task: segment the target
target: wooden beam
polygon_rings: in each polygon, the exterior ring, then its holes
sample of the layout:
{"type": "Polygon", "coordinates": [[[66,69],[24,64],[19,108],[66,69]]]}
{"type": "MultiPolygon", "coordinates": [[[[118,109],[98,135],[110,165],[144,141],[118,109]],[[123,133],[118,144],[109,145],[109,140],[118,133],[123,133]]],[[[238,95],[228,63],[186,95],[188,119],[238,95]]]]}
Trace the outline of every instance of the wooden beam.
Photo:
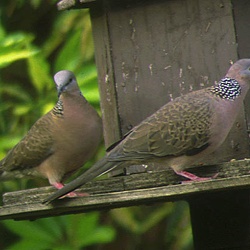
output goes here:
{"type": "Polygon", "coordinates": [[[191,169],[191,171],[202,176],[208,176],[218,172],[218,176],[214,180],[202,182],[193,182],[180,184],[180,177],[176,176],[171,169],[158,172],[134,174],[134,175],[109,178],[95,181],[89,183],[79,190],[90,194],[89,196],[69,199],[67,198],[55,201],[52,205],[43,205],[41,201],[56,190],[52,187],[38,188],[7,193],[3,197],[3,205],[0,209],[0,219],[14,219],[18,220],[29,219],[31,220],[43,217],[47,217],[65,214],[79,213],[97,210],[109,209],[136,205],[149,204],[157,202],[164,202],[184,199],[188,199],[194,195],[214,192],[226,190],[245,189],[250,187],[250,159],[244,159],[246,160],[234,161],[215,166],[207,166],[191,169]]]}
{"type": "Polygon", "coordinates": [[[93,4],[95,4],[97,0],[62,0],[58,2],[57,5],[58,10],[62,10],[77,9],[89,8],[93,6],[93,4]]]}

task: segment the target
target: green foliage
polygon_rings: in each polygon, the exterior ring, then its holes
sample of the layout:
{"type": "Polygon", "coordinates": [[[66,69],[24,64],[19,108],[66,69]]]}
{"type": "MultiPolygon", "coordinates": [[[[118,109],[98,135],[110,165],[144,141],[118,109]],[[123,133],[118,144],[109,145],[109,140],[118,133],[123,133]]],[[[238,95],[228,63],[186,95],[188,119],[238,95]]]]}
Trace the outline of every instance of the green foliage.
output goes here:
{"type": "Polygon", "coordinates": [[[99,214],[93,212],[86,215],[73,215],[42,219],[34,221],[18,221],[20,222],[9,220],[4,222],[4,224],[7,228],[18,236],[21,240],[8,247],[8,250],[32,249],[41,250],[50,249],[76,250],[83,249],[84,247],[96,244],[111,242],[115,236],[115,230],[109,226],[99,226],[99,214]]]}
{"type": "Polygon", "coordinates": [[[117,223],[118,223],[125,229],[137,235],[141,235],[148,231],[148,230],[156,225],[173,211],[173,204],[166,204],[162,206],[157,206],[152,214],[152,209],[146,212],[146,209],[142,210],[138,207],[128,208],[123,208],[114,210],[111,212],[117,223]]]}
{"type": "Polygon", "coordinates": [[[0,26],[0,68],[1,68],[5,67],[14,62],[17,60],[24,59],[28,58],[38,53],[38,49],[35,48],[31,46],[31,41],[33,40],[33,36],[31,35],[20,32],[17,32],[13,34],[9,35],[5,35],[5,33],[2,26],[1,28],[0,26]]]}
{"type": "Polygon", "coordinates": [[[186,202],[178,202],[174,203],[166,203],[161,205],[133,207],[129,208],[122,208],[113,210],[110,212],[113,220],[119,225],[120,231],[118,234],[118,242],[119,240],[119,235],[127,234],[130,235],[130,244],[123,249],[128,249],[131,245],[136,249],[157,249],[180,250],[188,250],[192,249],[192,235],[190,223],[189,212],[186,202]],[[163,233],[160,233],[161,229],[163,233]]]}

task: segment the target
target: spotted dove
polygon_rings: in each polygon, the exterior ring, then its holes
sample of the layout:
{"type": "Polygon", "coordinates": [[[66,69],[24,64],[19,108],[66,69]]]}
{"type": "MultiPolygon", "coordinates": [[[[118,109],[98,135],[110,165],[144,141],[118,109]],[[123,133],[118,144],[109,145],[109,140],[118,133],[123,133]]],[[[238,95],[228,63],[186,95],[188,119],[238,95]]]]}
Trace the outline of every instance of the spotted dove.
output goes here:
{"type": "Polygon", "coordinates": [[[213,86],[201,90],[195,91],[179,97],[168,103],[136,126],[102,159],[80,176],[47,198],[43,203],[48,203],[75,189],[96,177],[113,169],[118,166],[123,166],[153,162],[160,162],[173,169],[176,174],[183,176],[191,180],[203,180],[207,178],[201,178],[184,170],[214,151],[222,144],[229,132],[234,122],[239,111],[242,107],[244,98],[249,88],[250,80],[250,59],[241,59],[231,66],[226,76],[213,86]]]}
{"type": "MultiPolygon", "coordinates": [[[[78,169],[88,160],[93,156],[102,138],[102,124],[101,119],[95,110],[82,95],[77,84],[76,78],[72,72],[64,70],[55,74],[54,79],[57,89],[59,100],[52,110],[39,119],[31,128],[24,138],[12,149],[8,152],[5,158],[0,161],[0,179],[21,178],[25,176],[41,176],[49,179],[50,184],[59,189],[63,187],[61,181],[73,172],[78,169]]],[[[72,197],[75,194],[71,193],[72,197]]]]}

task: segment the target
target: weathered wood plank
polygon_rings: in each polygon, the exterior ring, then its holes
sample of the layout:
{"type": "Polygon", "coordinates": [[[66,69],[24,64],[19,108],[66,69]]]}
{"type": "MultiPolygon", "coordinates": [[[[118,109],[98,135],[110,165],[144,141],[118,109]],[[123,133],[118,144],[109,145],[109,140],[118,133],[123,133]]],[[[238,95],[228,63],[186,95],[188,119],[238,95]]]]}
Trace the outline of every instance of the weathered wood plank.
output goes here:
{"type": "Polygon", "coordinates": [[[210,176],[217,172],[220,172],[216,179],[210,181],[179,184],[180,178],[174,174],[171,170],[149,173],[143,173],[126,176],[110,178],[89,183],[79,190],[84,192],[88,192],[90,195],[86,197],[75,198],[58,200],[51,205],[45,205],[41,204],[44,198],[54,192],[54,188],[50,187],[39,188],[27,190],[18,191],[4,194],[3,205],[0,209],[0,219],[36,219],[42,217],[46,217],[64,214],[87,212],[93,210],[98,210],[137,205],[159,202],[173,201],[183,199],[188,199],[194,195],[203,193],[244,188],[250,188],[250,160],[243,160],[241,161],[234,161],[217,166],[207,166],[192,169],[192,172],[205,176],[210,176]]]}
{"type": "Polygon", "coordinates": [[[107,16],[102,7],[99,5],[94,8],[90,9],[91,18],[92,22],[93,35],[95,48],[95,58],[97,66],[98,76],[98,83],[100,91],[101,99],[101,105],[103,125],[104,136],[105,142],[106,147],[108,147],[121,138],[120,128],[120,123],[118,115],[118,110],[116,96],[116,91],[115,86],[116,82],[113,70],[112,53],[112,48],[109,35],[109,30],[107,16]]]}
{"type": "Polygon", "coordinates": [[[88,8],[93,7],[97,0],[62,0],[58,2],[57,5],[58,10],[62,10],[77,9],[88,8]]]}

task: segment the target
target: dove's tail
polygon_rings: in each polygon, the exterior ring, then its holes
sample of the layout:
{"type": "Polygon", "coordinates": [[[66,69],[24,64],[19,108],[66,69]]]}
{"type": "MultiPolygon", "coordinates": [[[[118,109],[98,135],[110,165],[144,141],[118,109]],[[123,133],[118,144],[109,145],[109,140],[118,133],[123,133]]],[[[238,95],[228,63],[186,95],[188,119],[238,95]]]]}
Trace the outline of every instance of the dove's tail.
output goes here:
{"type": "Polygon", "coordinates": [[[119,163],[113,162],[109,162],[105,156],[104,158],[97,162],[89,169],[77,178],[64,186],[64,187],[60,189],[43,201],[43,204],[47,204],[60,197],[63,196],[79,187],[90,181],[96,177],[104,174],[110,171],[119,165],[119,163]]]}

